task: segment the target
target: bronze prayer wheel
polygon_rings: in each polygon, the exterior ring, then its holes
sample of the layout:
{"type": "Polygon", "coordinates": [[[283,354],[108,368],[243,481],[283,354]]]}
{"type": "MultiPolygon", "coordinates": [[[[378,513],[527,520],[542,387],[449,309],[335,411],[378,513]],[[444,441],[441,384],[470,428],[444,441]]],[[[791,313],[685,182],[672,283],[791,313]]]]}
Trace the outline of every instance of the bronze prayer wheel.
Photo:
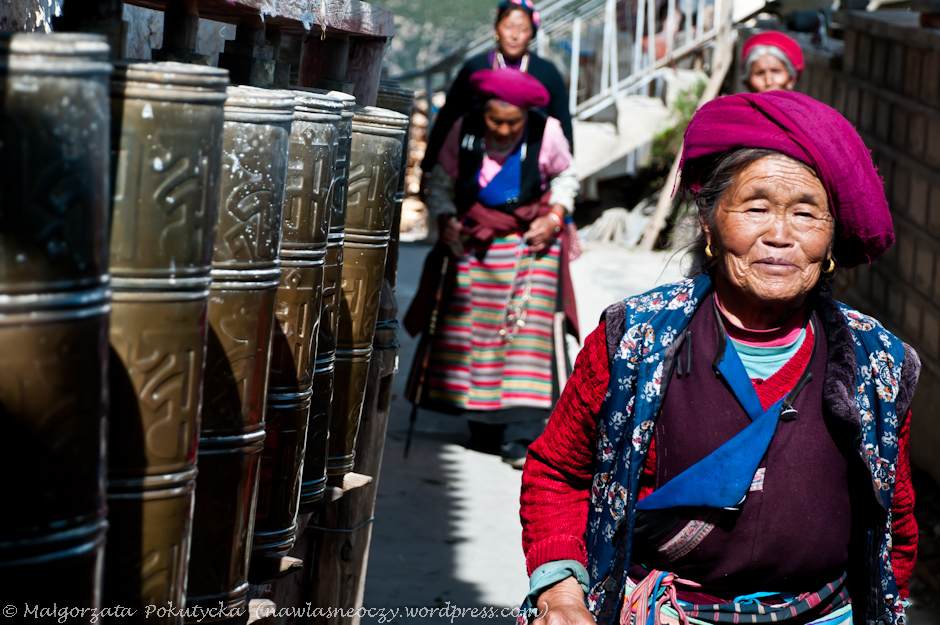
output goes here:
{"type": "MultiPolygon", "coordinates": [[[[6,604],[102,608],[101,589],[106,521],[105,477],[107,412],[108,240],[109,138],[109,49],[102,37],[77,34],[16,34],[0,34],[0,164],[0,342],[0,423],[5,431],[7,450],[0,459],[7,513],[0,522],[0,577],[6,604]]],[[[80,622],[90,622],[90,612],[80,622]]]]}
{"type": "MultiPolygon", "coordinates": [[[[112,156],[115,175],[111,245],[114,295],[110,330],[111,364],[110,440],[120,442],[110,447],[108,485],[111,528],[106,551],[105,604],[129,606],[140,611],[148,606],[184,606],[191,537],[197,442],[203,387],[211,258],[217,214],[223,114],[228,76],[224,70],[176,63],[120,63],[112,79],[112,156]]],[[[149,617],[165,623],[180,623],[182,619],[167,612],[149,617]]]]}
{"type": "Polygon", "coordinates": [[[322,300],[323,273],[327,246],[339,125],[343,103],[329,96],[298,90],[295,94],[296,109],[290,137],[281,252],[281,270],[269,378],[265,445],[261,460],[259,491],[252,548],[252,558],[286,554],[294,543],[314,371],[314,359],[322,300]]]}
{"type": "Polygon", "coordinates": [[[391,229],[391,234],[386,261],[383,290],[380,300],[379,313],[373,344],[376,351],[374,366],[378,369],[379,378],[393,373],[399,345],[397,337],[399,329],[398,315],[398,304],[394,294],[398,269],[400,228],[405,191],[405,174],[408,162],[409,144],[414,103],[414,91],[402,88],[397,81],[384,80],[380,83],[376,105],[403,114],[408,118],[398,183],[395,200],[395,207],[391,229]]]}
{"type": "Polygon", "coordinates": [[[341,476],[353,469],[355,445],[364,398],[388,245],[394,212],[395,195],[400,173],[400,163],[408,118],[392,111],[371,107],[358,107],[353,120],[342,280],[342,300],[337,338],[334,392],[334,407],[331,419],[327,473],[331,476],[341,476]]]}
{"type": "MultiPolygon", "coordinates": [[[[398,263],[398,242],[402,209],[405,193],[405,174],[408,163],[408,145],[410,140],[411,120],[414,109],[414,90],[402,88],[397,81],[382,80],[379,87],[376,106],[394,111],[406,116],[408,120],[402,154],[400,174],[396,194],[395,214],[393,220],[391,231],[391,238],[386,265],[386,278],[394,289],[396,282],[396,275],[398,263]]],[[[396,340],[393,334],[389,339],[381,341],[383,345],[396,340]]],[[[397,322],[392,330],[397,333],[397,322]]],[[[381,343],[377,335],[376,344],[381,343]]]]}
{"type": "Polygon", "coordinates": [[[289,135],[295,106],[292,92],[230,86],[225,106],[222,174],[219,189],[219,217],[213,256],[203,417],[199,437],[199,469],[186,605],[235,610],[247,606],[247,569],[258,484],[258,470],[264,435],[265,394],[280,268],[278,255],[281,236],[289,135]]]}
{"type": "Polygon", "coordinates": [[[318,343],[314,371],[312,404],[307,433],[300,501],[300,509],[308,513],[322,498],[326,488],[326,474],[329,426],[332,411],[335,353],[341,297],[341,285],[349,168],[349,161],[355,98],[342,92],[307,89],[307,91],[335,98],[344,104],[339,126],[337,150],[332,173],[332,197],[322,296],[322,308],[318,333],[318,343]]]}

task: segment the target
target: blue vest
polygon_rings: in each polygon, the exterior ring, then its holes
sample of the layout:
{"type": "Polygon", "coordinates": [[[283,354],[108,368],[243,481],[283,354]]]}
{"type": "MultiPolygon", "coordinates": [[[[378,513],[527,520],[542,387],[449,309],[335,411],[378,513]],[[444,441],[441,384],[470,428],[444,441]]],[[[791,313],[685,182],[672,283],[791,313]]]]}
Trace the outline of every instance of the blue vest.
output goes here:
{"type": "MultiPolygon", "coordinates": [[[[595,474],[591,489],[586,542],[591,589],[587,598],[588,609],[597,616],[608,592],[623,592],[606,583],[611,575],[619,541],[626,541],[626,563],[632,548],[633,521],[639,489],[639,479],[651,439],[660,404],[665,351],[677,335],[685,330],[696,310],[712,289],[711,277],[704,274],[696,278],[658,288],[626,300],[625,332],[611,362],[609,387],[599,418],[595,474]]],[[[899,424],[896,407],[905,352],[903,343],[876,320],[839,303],[839,307],[853,338],[857,365],[855,402],[862,428],[859,452],[868,468],[881,504],[889,512],[893,499],[899,424]]],[[[879,571],[884,604],[879,611],[890,616],[890,624],[903,625],[904,615],[890,561],[891,539],[891,515],[887,514],[886,524],[875,531],[871,537],[879,571]]]]}

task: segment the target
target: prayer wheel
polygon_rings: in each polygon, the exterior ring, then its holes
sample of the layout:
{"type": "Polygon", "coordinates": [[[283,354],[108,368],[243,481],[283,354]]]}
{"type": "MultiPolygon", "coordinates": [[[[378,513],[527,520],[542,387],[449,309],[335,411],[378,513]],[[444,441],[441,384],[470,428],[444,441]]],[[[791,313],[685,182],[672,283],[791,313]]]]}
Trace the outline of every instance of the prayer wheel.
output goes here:
{"type": "Polygon", "coordinates": [[[311,407],[315,355],[322,302],[322,290],[332,203],[334,175],[342,102],[326,95],[297,90],[295,114],[290,136],[286,191],[284,204],[280,276],[268,387],[268,402],[265,423],[266,436],[261,461],[259,492],[252,547],[252,558],[285,555],[294,543],[308,423],[311,407]]]}
{"type": "Polygon", "coordinates": [[[385,282],[381,299],[379,315],[373,345],[384,356],[376,362],[382,365],[378,372],[379,377],[392,374],[395,368],[395,359],[399,345],[397,339],[399,323],[396,317],[398,313],[398,305],[394,293],[396,282],[399,253],[399,237],[403,203],[405,194],[405,173],[408,162],[408,147],[414,103],[414,91],[402,88],[397,81],[384,80],[380,83],[377,100],[377,106],[400,113],[408,118],[399,177],[395,199],[395,209],[392,223],[390,240],[385,269],[385,282]]]}
{"type": "Polygon", "coordinates": [[[107,423],[108,232],[109,146],[109,48],[102,37],[72,34],[17,34],[0,34],[0,215],[0,416],[6,442],[0,466],[4,479],[5,512],[0,521],[0,577],[8,604],[100,608],[106,520],[105,475],[105,439],[107,423]]]}
{"type": "MultiPolygon", "coordinates": [[[[104,597],[106,605],[125,605],[141,611],[148,606],[184,605],[191,538],[197,442],[202,401],[211,261],[218,210],[218,187],[221,162],[223,110],[229,75],[221,69],[175,63],[119,63],[112,81],[112,156],[115,178],[110,259],[114,294],[110,330],[111,343],[109,433],[108,495],[110,527],[107,546],[104,597]]],[[[182,619],[167,612],[150,616],[164,623],[179,623],[182,619]]]]}
{"type": "Polygon", "coordinates": [[[269,359],[280,271],[278,254],[281,236],[289,137],[295,101],[292,92],[229,86],[224,116],[222,173],[219,188],[219,215],[212,265],[204,407],[199,439],[199,470],[186,605],[219,609],[232,615],[247,605],[247,571],[257,492],[259,463],[265,437],[264,422],[269,359]]]}
{"type": "Polygon", "coordinates": [[[333,171],[331,211],[325,265],[321,311],[314,373],[312,405],[307,433],[300,502],[302,511],[310,512],[325,492],[329,429],[332,410],[336,347],[341,297],[341,285],[351,141],[355,98],[342,92],[308,89],[304,91],[332,97],[342,102],[343,106],[338,132],[338,144],[333,171]]]}
{"type": "Polygon", "coordinates": [[[395,112],[374,107],[357,107],[353,118],[342,283],[342,298],[337,338],[333,412],[331,417],[327,469],[328,476],[341,476],[353,469],[356,440],[365,394],[388,246],[394,213],[395,197],[408,118],[395,112]]]}

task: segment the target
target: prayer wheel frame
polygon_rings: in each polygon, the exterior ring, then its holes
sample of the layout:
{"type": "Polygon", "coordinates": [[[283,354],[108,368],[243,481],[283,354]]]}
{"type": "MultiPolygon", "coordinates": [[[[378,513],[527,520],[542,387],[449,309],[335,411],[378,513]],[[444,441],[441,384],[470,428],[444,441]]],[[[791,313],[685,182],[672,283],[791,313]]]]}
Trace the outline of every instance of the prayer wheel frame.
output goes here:
{"type": "MultiPolygon", "coordinates": [[[[358,105],[375,106],[380,81],[382,53],[387,41],[394,33],[393,12],[356,0],[323,0],[322,7],[313,17],[284,0],[129,0],[130,4],[166,12],[164,49],[154,53],[154,59],[203,63],[193,48],[199,17],[239,25],[238,45],[225,50],[235,56],[233,64],[225,65],[233,74],[233,83],[269,87],[262,76],[273,66],[257,63],[268,47],[277,50],[281,35],[301,36],[302,40],[297,83],[289,88],[316,87],[344,91],[354,96],[358,105]],[[251,70],[238,74],[243,65],[251,70]]],[[[64,6],[64,15],[55,21],[54,31],[103,34],[112,47],[112,59],[122,59],[127,27],[121,20],[123,5],[122,0],[69,0],[64,6]]],[[[299,537],[313,516],[314,523],[327,509],[338,505],[337,499],[371,482],[370,475],[349,474],[326,489],[322,500],[317,502],[313,513],[302,514],[298,520],[299,537]]],[[[366,447],[379,452],[372,460],[356,466],[366,473],[377,472],[385,433],[383,427],[379,438],[365,436],[366,447]]],[[[306,572],[292,576],[297,590],[300,580],[310,580],[313,561],[308,542],[296,546],[291,555],[303,554],[306,572]]],[[[279,599],[289,597],[275,586],[279,606],[304,605],[295,591],[290,603],[279,599]]],[[[371,391],[365,400],[364,415],[375,415],[377,395],[371,391]]],[[[272,596],[271,587],[251,586],[251,597],[272,596]]],[[[272,75],[283,78],[285,69],[274,64],[272,75]]],[[[374,490],[364,489],[362,494],[374,502],[374,490]]],[[[270,575],[271,580],[291,568],[282,564],[280,573],[270,575]]],[[[361,459],[373,454],[360,449],[356,451],[361,459]]],[[[363,581],[364,561],[355,576],[363,581]]],[[[312,597],[309,582],[305,588],[305,597],[312,597]]],[[[396,220],[392,238],[397,240],[396,220]]],[[[393,277],[396,266],[387,267],[393,277]]],[[[378,395],[388,395],[377,388],[378,395]]],[[[387,299],[383,294],[383,311],[387,299]]]]}

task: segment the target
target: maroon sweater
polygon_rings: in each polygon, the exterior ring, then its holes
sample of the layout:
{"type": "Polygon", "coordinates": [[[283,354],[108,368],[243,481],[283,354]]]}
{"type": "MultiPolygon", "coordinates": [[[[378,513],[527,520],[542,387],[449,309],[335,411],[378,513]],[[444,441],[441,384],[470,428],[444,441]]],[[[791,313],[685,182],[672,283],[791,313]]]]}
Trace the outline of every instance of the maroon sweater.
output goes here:
{"type": "MultiPolygon", "coordinates": [[[[520,513],[523,526],[523,544],[529,574],[543,564],[554,560],[571,559],[587,564],[584,537],[587,522],[589,495],[595,461],[596,437],[596,419],[606,394],[609,378],[605,322],[588,336],[576,363],[575,369],[564,390],[543,435],[531,445],[523,476],[520,513]]],[[[895,494],[892,508],[893,538],[892,563],[901,597],[906,599],[917,548],[917,526],[913,516],[914,498],[909,466],[909,417],[900,430],[895,494]]],[[[754,386],[764,406],[775,402],[791,384],[777,375],[799,377],[809,358],[808,350],[803,349],[793,358],[802,362],[794,362],[763,383],[754,386]]],[[[654,443],[644,469],[648,482],[656,473],[654,443]]]]}

